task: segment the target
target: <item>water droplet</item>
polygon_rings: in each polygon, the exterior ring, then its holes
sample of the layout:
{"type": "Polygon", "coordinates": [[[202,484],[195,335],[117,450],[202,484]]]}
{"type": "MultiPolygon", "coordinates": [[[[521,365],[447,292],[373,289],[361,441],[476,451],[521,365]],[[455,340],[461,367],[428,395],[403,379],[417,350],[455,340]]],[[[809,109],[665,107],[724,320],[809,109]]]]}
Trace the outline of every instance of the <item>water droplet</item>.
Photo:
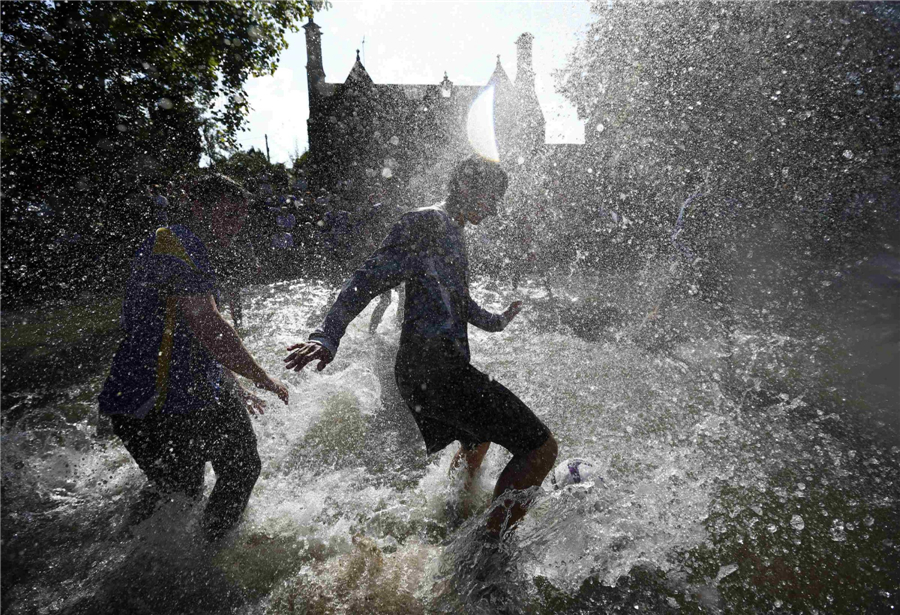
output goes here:
{"type": "Polygon", "coordinates": [[[800,531],[804,529],[805,525],[803,518],[799,515],[793,515],[791,519],[790,524],[796,531],[800,531]]]}
{"type": "Polygon", "coordinates": [[[517,159],[517,164],[519,165],[523,165],[525,161],[524,157],[520,156],[517,159]]]}
{"type": "Polygon", "coordinates": [[[164,110],[168,110],[173,108],[173,104],[171,100],[165,97],[163,97],[158,100],[157,104],[160,108],[164,110]]]}
{"type": "Polygon", "coordinates": [[[843,151],[843,157],[849,160],[853,159],[854,155],[852,151],[848,149],[843,151]]]}
{"type": "Polygon", "coordinates": [[[395,136],[392,136],[390,140],[390,143],[395,146],[399,145],[399,137],[395,136]]]}
{"type": "Polygon", "coordinates": [[[738,570],[738,564],[729,564],[720,568],[716,577],[716,582],[720,581],[733,573],[738,570]]]}
{"type": "Polygon", "coordinates": [[[256,26],[249,26],[247,33],[249,38],[254,41],[259,39],[261,35],[260,29],[256,26]]]}
{"type": "Polygon", "coordinates": [[[393,174],[393,171],[388,167],[384,167],[381,173],[382,177],[387,179],[392,178],[393,174]]]}
{"type": "Polygon", "coordinates": [[[601,133],[605,130],[605,126],[601,123],[598,123],[596,126],[595,130],[599,133],[601,133]]]}
{"type": "Polygon", "coordinates": [[[126,125],[122,124],[118,124],[117,126],[117,130],[120,132],[125,132],[129,129],[128,128],[126,125]]]}

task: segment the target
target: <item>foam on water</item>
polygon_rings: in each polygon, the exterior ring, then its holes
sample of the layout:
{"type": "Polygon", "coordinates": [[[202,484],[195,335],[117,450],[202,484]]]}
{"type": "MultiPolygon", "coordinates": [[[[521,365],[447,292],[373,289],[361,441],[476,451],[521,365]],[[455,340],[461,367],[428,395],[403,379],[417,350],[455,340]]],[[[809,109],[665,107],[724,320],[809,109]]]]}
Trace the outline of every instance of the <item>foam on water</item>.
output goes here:
{"type": "MultiPolygon", "coordinates": [[[[762,380],[790,366],[801,340],[740,330],[729,340],[695,322],[690,339],[675,340],[665,352],[649,351],[635,340],[646,325],[643,313],[626,319],[598,339],[583,340],[547,311],[542,289],[527,287],[521,291],[536,307],[499,334],[471,331],[474,364],[505,384],[537,412],[557,436],[561,456],[596,460],[607,470],[603,480],[550,492],[549,481],[513,538],[496,552],[486,553],[477,536],[496,476],[510,457],[502,448],[492,446],[478,481],[470,519],[460,515],[460,477],[449,471],[454,446],[429,458],[393,383],[392,362],[398,332],[390,325],[368,334],[369,307],[350,327],[336,359],[325,371],[283,374],[292,398],[287,407],[270,398],[265,415],[253,418],[263,467],[244,520],[226,546],[211,553],[193,539],[200,508],[173,501],[132,532],[123,531],[123,519],[144,480],[117,440],[93,440],[89,421],[30,430],[13,428],[3,435],[4,506],[12,534],[6,534],[4,548],[13,548],[31,575],[4,594],[10,613],[61,610],[71,612],[176,612],[291,612],[301,603],[310,612],[493,612],[543,606],[551,612],[564,612],[587,587],[619,588],[640,569],[662,575],[668,604],[689,599],[714,609],[722,599],[715,586],[746,582],[747,555],[721,547],[745,540],[806,540],[838,533],[848,542],[876,529],[896,503],[896,491],[857,493],[858,505],[879,520],[860,527],[847,512],[828,508],[827,528],[805,506],[814,496],[858,479],[860,459],[885,482],[891,478],[885,464],[899,452],[849,450],[832,428],[846,419],[832,412],[813,413],[803,395],[792,392],[750,405],[762,380]],[[29,543],[41,544],[41,555],[29,555],[29,543]]],[[[295,281],[251,289],[244,341],[269,373],[280,374],[286,346],[304,340],[333,297],[333,288],[295,281]]],[[[474,292],[481,304],[498,312],[510,291],[476,285],[474,292]]]]}

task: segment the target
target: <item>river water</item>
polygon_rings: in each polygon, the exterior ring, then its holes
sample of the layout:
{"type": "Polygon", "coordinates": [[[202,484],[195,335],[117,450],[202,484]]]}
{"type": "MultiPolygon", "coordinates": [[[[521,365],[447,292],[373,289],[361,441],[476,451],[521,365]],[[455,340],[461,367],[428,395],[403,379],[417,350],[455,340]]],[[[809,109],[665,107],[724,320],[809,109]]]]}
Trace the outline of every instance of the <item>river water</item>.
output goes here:
{"type": "MultiPolygon", "coordinates": [[[[881,267],[874,300],[862,299],[859,284],[840,287],[833,303],[811,307],[802,327],[761,320],[724,329],[700,301],[670,307],[664,318],[630,294],[597,280],[571,279],[550,299],[541,285],[510,287],[481,280],[472,289],[478,302],[497,312],[515,295],[526,298],[526,311],[501,334],[471,330],[473,363],[505,384],[537,412],[560,440],[560,458],[586,458],[600,468],[600,480],[553,490],[548,480],[514,538],[495,550],[475,538],[493,483],[509,454],[494,446],[487,457],[470,518],[460,514],[460,478],[448,472],[454,446],[429,458],[393,383],[392,370],[397,338],[394,301],[375,335],[368,333],[369,307],[350,327],[337,358],[325,371],[284,375],[292,398],[287,408],[270,400],[266,415],[253,418],[264,468],[243,521],[228,543],[212,551],[195,541],[199,510],[173,500],[137,528],[126,528],[123,520],[145,480],[120,443],[96,419],[96,401],[115,338],[88,334],[115,321],[114,303],[95,318],[66,305],[50,313],[4,314],[3,543],[3,611],[10,613],[296,613],[887,612],[897,607],[900,572],[900,441],[897,437],[897,259],[881,267]],[[29,321],[70,321],[69,350],[37,376],[13,371],[54,353],[51,341],[23,339],[29,321]],[[594,321],[599,305],[616,306],[594,321]]],[[[246,295],[244,342],[270,373],[278,374],[286,348],[316,325],[335,289],[318,281],[294,281],[250,288],[246,295]]]]}

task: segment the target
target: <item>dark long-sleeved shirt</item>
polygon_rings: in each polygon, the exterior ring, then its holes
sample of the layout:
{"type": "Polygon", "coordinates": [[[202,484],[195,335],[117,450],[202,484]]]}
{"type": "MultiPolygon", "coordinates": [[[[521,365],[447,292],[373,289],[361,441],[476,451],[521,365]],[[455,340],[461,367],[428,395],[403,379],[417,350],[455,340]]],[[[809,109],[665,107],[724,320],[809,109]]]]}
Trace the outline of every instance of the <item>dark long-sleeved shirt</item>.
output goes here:
{"type": "Polygon", "coordinates": [[[405,282],[404,320],[401,335],[401,345],[441,339],[452,341],[468,361],[470,356],[467,333],[468,322],[487,331],[500,331],[507,325],[504,316],[489,312],[476,304],[468,293],[468,261],[462,228],[449,217],[441,204],[407,213],[394,225],[378,250],[369,257],[344,286],[320,327],[310,335],[310,340],[319,342],[335,354],[348,325],[374,297],[405,282]]]}

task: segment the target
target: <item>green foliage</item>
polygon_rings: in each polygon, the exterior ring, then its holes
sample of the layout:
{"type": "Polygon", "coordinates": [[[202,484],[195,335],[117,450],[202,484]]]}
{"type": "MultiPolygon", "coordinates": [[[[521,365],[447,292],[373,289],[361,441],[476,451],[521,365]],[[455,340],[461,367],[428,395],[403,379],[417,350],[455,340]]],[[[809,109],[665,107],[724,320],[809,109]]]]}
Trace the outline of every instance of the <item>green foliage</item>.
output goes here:
{"type": "Polygon", "coordinates": [[[214,169],[242,183],[247,190],[256,191],[260,182],[268,182],[277,193],[282,193],[288,191],[290,177],[283,164],[273,164],[268,161],[264,153],[254,148],[250,148],[247,152],[237,151],[227,158],[223,158],[214,165],[214,169]]]}
{"type": "Polygon", "coordinates": [[[4,309],[2,327],[3,362],[1,406],[5,425],[10,426],[26,416],[32,425],[43,422],[58,423],[62,415],[70,424],[82,420],[90,410],[96,411],[96,397],[107,373],[110,359],[121,337],[119,318],[121,303],[118,299],[103,299],[89,295],[80,301],[46,304],[39,310],[16,312],[4,309]],[[54,409],[37,416],[33,414],[34,409],[44,407],[54,409]]]}
{"type": "Polygon", "coordinates": [[[292,172],[296,175],[300,172],[305,169],[308,163],[309,159],[309,150],[305,150],[305,151],[296,156],[292,157],[292,172]]]}
{"type": "Polygon", "coordinates": [[[197,167],[205,145],[207,152],[233,148],[249,105],[243,86],[249,77],[272,73],[286,44],[285,32],[298,29],[299,20],[312,15],[313,5],[307,0],[287,2],[15,2],[2,4],[2,129],[4,242],[7,254],[15,254],[17,263],[3,263],[4,294],[40,291],[44,280],[78,276],[78,271],[65,267],[65,259],[37,255],[50,245],[69,238],[113,247],[114,263],[121,260],[122,244],[148,224],[146,202],[125,197],[140,192],[142,185],[164,183],[175,174],[197,167]],[[50,209],[50,224],[37,223],[31,210],[38,204],[50,209]]]}

